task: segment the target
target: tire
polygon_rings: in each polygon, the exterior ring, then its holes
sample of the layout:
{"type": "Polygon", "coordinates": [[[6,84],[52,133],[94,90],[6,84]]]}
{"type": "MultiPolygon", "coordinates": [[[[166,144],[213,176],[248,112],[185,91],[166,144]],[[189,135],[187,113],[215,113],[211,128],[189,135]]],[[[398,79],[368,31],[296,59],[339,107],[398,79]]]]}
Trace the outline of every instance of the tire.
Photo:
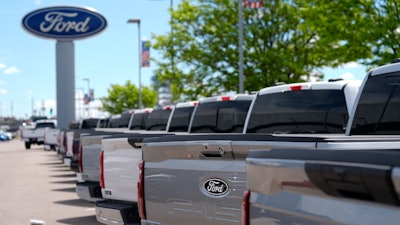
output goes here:
{"type": "Polygon", "coordinates": [[[25,142],[25,147],[26,149],[30,149],[31,145],[31,143],[29,142],[25,142]]]}

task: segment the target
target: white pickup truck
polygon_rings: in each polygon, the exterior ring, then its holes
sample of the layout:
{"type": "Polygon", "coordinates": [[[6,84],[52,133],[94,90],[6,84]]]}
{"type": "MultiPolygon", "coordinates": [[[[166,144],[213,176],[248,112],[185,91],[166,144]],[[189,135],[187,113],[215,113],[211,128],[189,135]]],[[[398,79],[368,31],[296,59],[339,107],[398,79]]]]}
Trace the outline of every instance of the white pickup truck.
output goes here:
{"type": "Polygon", "coordinates": [[[44,137],[43,145],[45,150],[52,150],[56,151],[58,148],[60,144],[60,129],[54,128],[49,128],[45,130],[44,137]]]}
{"type": "Polygon", "coordinates": [[[320,139],[310,148],[295,149],[291,148],[279,149],[251,150],[247,157],[246,175],[247,179],[247,190],[244,195],[242,205],[242,225],[276,224],[289,225],[295,224],[370,225],[382,224],[389,225],[399,224],[400,218],[400,111],[400,63],[394,63],[371,70],[365,78],[349,120],[345,136],[341,137],[320,139]]]}
{"type": "Polygon", "coordinates": [[[57,124],[56,120],[37,120],[35,123],[34,128],[32,129],[25,128],[21,130],[21,140],[24,141],[26,149],[30,149],[32,144],[35,144],[40,145],[44,144],[44,140],[45,130],[51,128],[56,128],[57,124]]]}

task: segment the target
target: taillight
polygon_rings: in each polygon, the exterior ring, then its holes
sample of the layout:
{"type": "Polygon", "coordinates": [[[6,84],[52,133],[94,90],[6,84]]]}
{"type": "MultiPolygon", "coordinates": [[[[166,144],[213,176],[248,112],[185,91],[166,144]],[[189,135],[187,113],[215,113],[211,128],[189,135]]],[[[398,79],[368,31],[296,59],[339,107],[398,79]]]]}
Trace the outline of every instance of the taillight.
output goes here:
{"type": "Polygon", "coordinates": [[[101,188],[105,188],[104,177],[104,151],[101,151],[100,154],[100,186],[101,188]]]}
{"type": "Polygon", "coordinates": [[[79,170],[82,174],[83,173],[83,169],[82,154],[82,144],[80,144],[79,148],[78,159],[78,164],[79,170]]]}
{"type": "Polygon", "coordinates": [[[144,168],[145,162],[143,161],[142,160],[139,164],[139,178],[137,183],[138,199],[139,217],[140,215],[141,219],[146,219],[146,214],[144,198],[144,168]]]}
{"type": "Polygon", "coordinates": [[[290,86],[290,88],[292,91],[301,90],[302,88],[302,86],[300,85],[292,85],[294,86],[290,86]]]}
{"type": "Polygon", "coordinates": [[[67,149],[67,142],[66,133],[65,131],[63,141],[64,150],[66,153],[67,149]]]}
{"type": "Polygon", "coordinates": [[[249,221],[250,207],[250,190],[245,190],[243,194],[242,205],[242,220],[241,225],[249,225],[249,221]]]}
{"type": "Polygon", "coordinates": [[[222,96],[221,99],[223,101],[229,101],[230,100],[230,96],[222,96]]]}

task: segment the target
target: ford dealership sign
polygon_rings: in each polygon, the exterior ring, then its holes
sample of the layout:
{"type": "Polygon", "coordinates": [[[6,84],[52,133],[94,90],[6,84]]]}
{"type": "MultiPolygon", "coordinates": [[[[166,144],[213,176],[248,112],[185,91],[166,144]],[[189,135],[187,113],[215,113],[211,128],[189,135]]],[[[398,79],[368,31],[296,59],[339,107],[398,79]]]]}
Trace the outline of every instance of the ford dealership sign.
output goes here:
{"type": "Polygon", "coordinates": [[[88,8],[82,8],[66,6],[61,7],[51,7],[39,9],[31,12],[24,17],[22,21],[23,27],[30,33],[46,38],[61,40],[69,40],[85,38],[97,34],[105,29],[107,25],[106,19],[101,15],[92,9],[88,8]]]}

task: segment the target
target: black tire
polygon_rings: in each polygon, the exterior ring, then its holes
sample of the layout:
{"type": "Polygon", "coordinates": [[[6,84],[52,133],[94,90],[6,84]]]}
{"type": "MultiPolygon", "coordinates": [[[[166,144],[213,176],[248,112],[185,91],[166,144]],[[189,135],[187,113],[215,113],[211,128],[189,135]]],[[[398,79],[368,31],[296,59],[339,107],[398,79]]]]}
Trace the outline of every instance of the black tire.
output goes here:
{"type": "Polygon", "coordinates": [[[26,149],[30,149],[31,145],[31,143],[29,142],[25,142],[25,147],[26,149]]]}

